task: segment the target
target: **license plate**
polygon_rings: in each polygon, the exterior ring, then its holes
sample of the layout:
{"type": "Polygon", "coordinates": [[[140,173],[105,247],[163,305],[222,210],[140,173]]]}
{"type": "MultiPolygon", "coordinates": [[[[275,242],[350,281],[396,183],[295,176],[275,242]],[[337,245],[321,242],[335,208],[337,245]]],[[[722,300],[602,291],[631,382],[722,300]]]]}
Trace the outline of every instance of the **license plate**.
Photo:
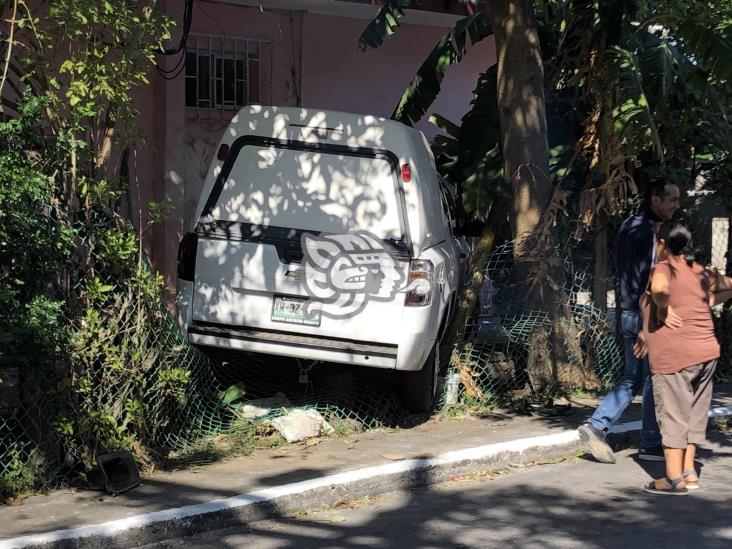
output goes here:
{"type": "Polygon", "coordinates": [[[275,322],[313,326],[319,327],[321,323],[321,312],[319,303],[310,301],[306,299],[280,296],[274,296],[273,301],[271,320],[275,322]],[[305,309],[307,304],[311,304],[308,310],[305,309]]]}

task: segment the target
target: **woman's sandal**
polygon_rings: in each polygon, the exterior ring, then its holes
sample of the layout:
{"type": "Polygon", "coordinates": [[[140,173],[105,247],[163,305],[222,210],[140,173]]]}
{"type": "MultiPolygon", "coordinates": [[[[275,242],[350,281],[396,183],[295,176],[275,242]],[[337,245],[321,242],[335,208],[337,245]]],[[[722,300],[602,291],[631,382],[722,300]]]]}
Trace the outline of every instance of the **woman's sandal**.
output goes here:
{"type": "Polygon", "coordinates": [[[682,476],[675,479],[671,479],[667,477],[662,478],[671,486],[668,488],[656,488],[656,479],[644,484],[643,490],[649,493],[661,495],[687,495],[688,491],[686,487],[682,488],[678,488],[678,485],[684,482],[684,477],[682,476]]]}
{"type": "Polygon", "coordinates": [[[700,485],[696,471],[694,469],[688,470],[683,472],[682,475],[685,481],[686,488],[689,490],[696,490],[700,488],[700,485]],[[697,480],[693,481],[685,480],[690,476],[697,476],[697,480]]]}

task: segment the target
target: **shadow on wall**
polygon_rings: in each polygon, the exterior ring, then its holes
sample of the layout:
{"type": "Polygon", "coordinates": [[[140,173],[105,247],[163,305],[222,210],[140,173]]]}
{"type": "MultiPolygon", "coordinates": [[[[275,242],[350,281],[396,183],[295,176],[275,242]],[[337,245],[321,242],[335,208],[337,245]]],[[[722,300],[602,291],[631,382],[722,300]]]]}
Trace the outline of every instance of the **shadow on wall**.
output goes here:
{"type": "MultiPolygon", "coordinates": [[[[182,214],[184,231],[193,227],[197,205],[203,189],[209,167],[215,155],[218,141],[213,138],[197,137],[192,137],[185,140],[184,144],[185,152],[182,159],[183,165],[184,202],[182,214]]],[[[217,140],[220,135],[214,136],[217,140]]]]}

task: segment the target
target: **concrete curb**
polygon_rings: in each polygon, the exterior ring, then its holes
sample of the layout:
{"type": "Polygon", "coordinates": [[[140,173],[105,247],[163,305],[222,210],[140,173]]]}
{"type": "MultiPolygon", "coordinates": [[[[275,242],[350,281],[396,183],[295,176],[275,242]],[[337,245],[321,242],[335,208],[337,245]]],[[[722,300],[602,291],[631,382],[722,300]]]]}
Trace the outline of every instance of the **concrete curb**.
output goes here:
{"type": "Polygon", "coordinates": [[[445,453],[436,457],[404,460],[265,489],[205,503],[133,516],[104,523],[19,537],[0,541],[0,549],[35,547],[53,548],[126,547],[228,527],[287,513],[301,508],[334,505],[340,501],[436,483],[479,470],[501,468],[509,465],[559,457],[578,448],[579,438],[576,430],[566,430],[554,434],[516,440],[445,453]]]}
{"type": "MultiPolygon", "coordinates": [[[[403,460],[264,489],[204,503],[133,516],[104,523],[13,538],[0,541],[0,549],[11,549],[32,547],[55,548],[88,548],[92,547],[123,548],[244,524],[270,517],[281,515],[303,508],[334,505],[340,501],[443,482],[456,476],[487,469],[493,469],[563,456],[579,447],[579,435],[573,428],[548,435],[520,439],[444,453],[438,456],[403,460]]],[[[615,425],[610,432],[621,433],[640,430],[641,421],[615,425]]],[[[710,410],[709,417],[732,416],[732,406],[717,406],[710,410]]]]}

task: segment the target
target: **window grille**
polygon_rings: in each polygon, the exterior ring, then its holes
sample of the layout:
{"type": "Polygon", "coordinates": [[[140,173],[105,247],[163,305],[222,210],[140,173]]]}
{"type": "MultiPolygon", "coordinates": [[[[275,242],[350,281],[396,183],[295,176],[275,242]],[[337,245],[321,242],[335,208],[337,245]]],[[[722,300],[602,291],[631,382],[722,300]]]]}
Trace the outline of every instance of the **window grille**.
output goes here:
{"type": "Polygon", "coordinates": [[[200,35],[191,35],[187,43],[185,65],[185,106],[199,118],[223,118],[242,107],[251,104],[268,103],[269,77],[271,73],[271,43],[265,40],[244,38],[229,38],[200,35]]]}

